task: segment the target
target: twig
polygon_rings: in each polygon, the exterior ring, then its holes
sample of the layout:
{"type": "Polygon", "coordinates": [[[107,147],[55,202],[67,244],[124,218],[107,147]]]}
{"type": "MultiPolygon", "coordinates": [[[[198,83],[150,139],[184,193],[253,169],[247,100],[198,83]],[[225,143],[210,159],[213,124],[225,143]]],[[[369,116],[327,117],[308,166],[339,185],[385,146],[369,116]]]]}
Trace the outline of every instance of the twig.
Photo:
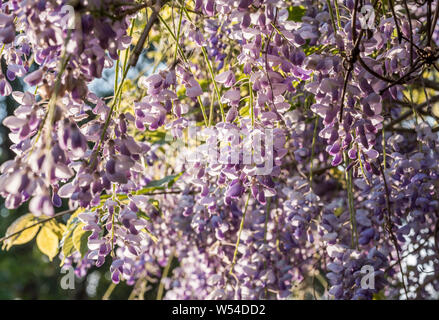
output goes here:
{"type": "Polygon", "coordinates": [[[407,0],[405,0],[403,1],[406,12],[407,18],[409,23],[410,41],[410,63],[413,68],[413,35],[412,24],[410,16],[410,12],[407,4],[407,0]]]}
{"type": "Polygon", "coordinates": [[[351,27],[352,25],[352,40],[355,44],[356,38],[356,21],[358,6],[359,1],[357,0],[355,0],[354,6],[354,10],[352,18],[351,27]]]}
{"type": "Polygon", "coordinates": [[[387,78],[383,76],[376,72],[366,64],[364,60],[359,56],[358,55],[358,60],[360,64],[363,68],[374,76],[380,79],[381,80],[391,83],[395,81],[389,78],[387,78]]]}
{"type": "Polygon", "coordinates": [[[175,249],[173,249],[170,256],[169,256],[167,264],[164,269],[160,282],[156,298],[156,300],[161,300],[163,296],[164,289],[164,285],[163,280],[168,276],[172,262],[174,258],[175,253],[175,249]]]}
{"type": "Polygon", "coordinates": [[[408,300],[408,293],[405,282],[405,277],[402,265],[398,244],[396,237],[393,232],[393,224],[391,218],[390,192],[388,187],[387,182],[383,168],[381,164],[379,166],[381,174],[383,178],[385,192],[386,212],[387,210],[386,221],[387,219],[386,227],[395,248],[397,256],[397,260],[400,268],[401,274],[402,283],[404,291],[405,291],[406,297],[408,300]]]}
{"type": "Polygon", "coordinates": [[[427,46],[431,46],[432,33],[431,32],[432,27],[431,26],[432,22],[431,11],[431,0],[427,0],[427,37],[427,46]]]}
{"type": "Polygon", "coordinates": [[[433,20],[433,25],[432,23],[430,34],[432,35],[436,27],[439,15],[439,2],[437,2],[436,5],[435,12],[433,20]]]}
{"type": "Polygon", "coordinates": [[[159,0],[156,5],[152,8],[152,12],[147,23],[144,28],[140,37],[131,55],[129,65],[131,66],[135,66],[143,49],[146,39],[148,36],[150,31],[154,24],[158,19],[158,15],[161,8],[164,4],[166,2],[165,0],[162,4],[159,0]]]}
{"type": "Polygon", "coordinates": [[[385,91],[398,84],[403,84],[401,83],[405,82],[405,78],[406,78],[423,66],[423,63],[422,63],[418,65],[418,64],[420,61],[419,57],[413,64],[409,71],[398,79],[399,80],[396,80],[386,87],[380,90],[380,95],[382,95],[385,91]]]}
{"type": "Polygon", "coordinates": [[[248,207],[249,202],[251,194],[251,192],[249,192],[248,197],[246,202],[245,207],[241,221],[240,226],[238,233],[236,244],[231,266],[230,269],[229,274],[233,274],[233,269],[237,261],[238,249],[240,242],[241,234],[243,230],[246,214],[248,207]]]}
{"type": "Polygon", "coordinates": [[[393,0],[388,0],[389,4],[396,27],[398,38],[399,43],[401,43],[402,38],[402,34],[399,26],[398,21],[394,7],[393,0]]]}
{"type": "Polygon", "coordinates": [[[111,295],[114,290],[116,286],[116,284],[112,282],[107,289],[102,298],[102,300],[109,300],[110,295],[111,295]]]}
{"type": "Polygon", "coordinates": [[[347,61],[349,64],[345,75],[343,89],[342,93],[341,102],[339,121],[341,123],[343,119],[344,100],[346,93],[347,84],[349,80],[349,78],[354,68],[354,65],[359,55],[359,46],[365,30],[361,30],[359,35],[357,39],[355,40],[354,41],[354,47],[351,52],[350,57],[347,58],[347,61]]]}
{"type": "Polygon", "coordinates": [[[131,66],[135,66],[143,49],[146,39],[153,25],[158,18],[158,14],[161,8],[167,1],[165,0],[162,4],[159,0],[156,6],[152,8],[153,11],[149,19],[142,32],[142,34],[137,43],[131,54],[129,62],[125,69],[122,77],[121,84],[118,89],[114,96],[114,99],[111,106],[105,121],[103,129],[98,143],[96,149],[93,153],[92,157],[89,162],[91,170],[93,170],[101,147],[103,142],[105,138],[106,132],[109,126],[112,114],[113,114],[119,95],[122,89],[122,85],[126,77],[131,66]]]}
{"type": "Polygon", "coordinates": [[[76,210],[67,210],[58,213],[50,217],[44,219],[37,222],[18,231],[4,237],[0,238],[0,243],[12,237],[21,233],[26,230],[34,227],[40,224],[43,224],[51,220],[64,215],[67,214],[74,212],[76,210]]]}
{"type": "MultiPolygon", "coordinates": [[[[414,113],[413,112],[412,110],[411,110],[404,113],[396,119],[391,121],[388,125],[385,126],[385,129],[391,131],[394,125],[400,123],[414,113]]],[[[417,105],[419,106],[414,107],[414,110],[419,111],[417,110],[421,110],[424,108],[428,106],[428,102],[424,102],[424,103],[417,105]]],[[[430,98],[430,103],[435,103],[439,101],[439,95],[437,95],[430,98]]]]}

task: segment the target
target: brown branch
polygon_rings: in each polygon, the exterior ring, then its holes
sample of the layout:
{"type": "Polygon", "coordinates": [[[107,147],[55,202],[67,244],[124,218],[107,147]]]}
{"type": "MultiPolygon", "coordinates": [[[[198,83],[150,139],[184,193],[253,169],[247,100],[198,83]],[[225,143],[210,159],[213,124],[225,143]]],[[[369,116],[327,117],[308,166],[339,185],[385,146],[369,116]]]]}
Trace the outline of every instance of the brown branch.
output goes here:
{"type": "Polygon", "coordinates": [[[410,16],[410,12],[407,4],[407,0],[405,0],[403,1],[407,16],[408,21],[409,23],[410,41],[410,63],[413,68],[413,35],[412,24],[410,16]]]}
{"type": "MultiPolygon", "coordinates": [[[[388,125],[385,126],[385,130],[391,130],[394,125],[400,123],[411,115],[413,114],[413,110],[411,110],[404,113],[396,119],[391,121],[388,125]]],[[[416,111],[421,110],[426,107],[428,106],[428,102],[423,102],[425,103],[420,104],[413,109],[416,111]]],[[[439,102],[439,95],[437,95],[432,97],[431,97],[429,102],[432,103],[434,103],[439,102]]]]}
{"type": "Polygon", "coordinates": [[[408,72],[402,76],[397,80],[396,80],[386,87],[380,90],[380,95],[382,95],[385,91],[398,84],[402,84],[406,82],[407,81],[406,78],[423,66],[423,64],[422,62],[419,66],[418,64],[420,61],[419,57],[414,63],[408,72]]]}
{"type": "Polygon", "coordinates": [[[341,103],[339,121],[341,123],[343,119],[343,117],[344,101],[346,93],[347,84],[349,80],[350,75],[353,69],[351,64],[345,75],[343,87],[341,99],[341,103]]]}
{"type": "Polygon", "coordinates": [[[437,91],[439,91],[439,83],[435,81],[430,80],[430,79],[423,78],[423,84],[422,81],[417,81],[413,84],[417,87],[425,86],[427,88],[437,91]]]}
{"type": "Polygon", "coordinates": [[[347,83],[352,72],[353,71],[355,62],[356,62],[360,52],[359,47],[362,38],[365,30],[361,30],[359,35],[355,42],[354,47],[351,52],[350,57],[348,57],[347,61],[349,64],[349,66],[345,75],[343,89],[342,93],[341,102],[339,121],[341,123],[343,118],[344,100],[346,93],[347,83]]]}
{"type": "Polygon", "coordinates": [[[358,56],[358,60],[360,64],[365,70],[381,80],[391,83],[395,81],[395,80],[388,78],[385,77],[381,75],[368,66],[360,56],[358,56]]]}
{"type": "Polygon", "coordinates": [[[129,63],[130,66],[134,66],[136,65],[140,55],[143,50],[144,45],[149,33],[152,28],[154,24],[158,19],[158,15],[160,10],[167,1],[167,0],[163,1],[157,1],[156,5],[152,7],[152,12],[147,23],[144,28],[140,37],[135,47],[132,52],[129,63]]]}
{"type": "Polygon", "coordinates": [[[351,25],[352,25],[352,40],[355,44],[356,38],[356,19],[358,7],[359,0],[355,0],[354,7],[354,11],[353,13],[351,25]]]}
{"type": "Polygon", "coordinates": [[[396,27],[398,38],[399,43],[401,43],[402,38],[402,34],[399,26],[396,14],[394,7],[393,0],[388,0],[389,4],[396,27]]]}
{"type": "Polygon", "coordinates": [[[439,15],[439,2],[436,3],[435,15],[434,13],[433,23],[431,27],[431,32],[430,32],[432,35],[436,27],[439,15]]]}
{"type": "Polygon", "coordinates": [[[432,22],[431,11],[431,0],[427,0],[427,46],[431,46],[432,32],[431,33],[432,28],[431,26],[432,22]]]}

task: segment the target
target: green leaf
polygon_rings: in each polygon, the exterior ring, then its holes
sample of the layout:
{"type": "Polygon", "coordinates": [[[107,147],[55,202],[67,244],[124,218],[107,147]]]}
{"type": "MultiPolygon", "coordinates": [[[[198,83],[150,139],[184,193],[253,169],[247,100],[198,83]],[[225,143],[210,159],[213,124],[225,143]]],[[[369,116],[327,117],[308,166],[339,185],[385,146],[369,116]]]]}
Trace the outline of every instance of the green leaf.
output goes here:
{"type": "Polygon", "coordinates": [[[149,221],[152,219],[150,217],[146,215],[146,213],[140,210],[137,212],[137,216],[140,218],[142,218],[149,221]]]}
{"type": "Polygon", "coordinates": [[[288,20],[291,20],[297,22],[301,22],[302,18],[305,14],[306,12],[306,8],[303,6],[292,6],[288,8],[289,16],[288,15],[288,20]]]}
{"type": "MultiPolygon", "coordinates": [[[[4,241],[2,249],[10,250],[11,246],[24,244],[32,240],[38,232],[40,228],[40,224],[33,227],[28,229],[27,229],[16,235],[4,241]]],[[[20,217],[13,222],[9,227],[6,232],[5,236],[11,235],[17,232],[38,222],[38,220],[33,214],[29,213],[20,217]]]]}
{"type": "Polygon", "coordinates": [[[245,117],[250,115],[249,112],[250,110],[249,105],[247,105],[243,106],[243,107],[239,109],[239,112],[240,116],[245,117]]]}
{"type": "MultiPolygon", "coordinates": [[[[167,176],[166,177],[159,180],[154,180],[150,182],[143,188],[137,191],[132,193],[134,195],[138,195],[147,194],[152,192],[155,190],[163,190],[167,188],[171,188],[174,184],[181,176],[183,173],[182,171],[180,174],[167,176]]],[[[118,201],[119,200],[125,200],[128,198],[127,194],[117,194],[118,201]]],[[[105,195],[101,195],[100,200],[101,198],[101,204],[107,199],[111,197],[111,195],[107,194],[103,194],[105,195]]]]}
{"type": "Polygon", "coordinates": [[[155,199],[149,199],[148,202],[152,204],[157,210],[160,210],[159,203],[159,201],[155,199]]]}
{"type": "Polygon", "coordinates": [[[53,232],[51,228],[46,226],[43,226],[36,239],[36,241],[37,245],[41,252],[48,256],[51,262],[56,255],[57,255],[58,251],[58,247],[59,241],[58,237],[55,232],[53,232]]]}
{"type": "Polygon", "coordinates": [[[180,174],[167,176],[159,180],[154,180],[149,182],[143,189],[138,192],[137,193],[137,194],[141,194],[143,192],[150,192],[157,189],[163,189],[167,187],[170,188],[180,177],[183,173],[178,173],[180,174]]]}
{"type": "Polygon", "coordinates": [[[85,225],[84,223],[79,223],[74,230],[72,236],[72,240],[74,248],[80,253],[82,258],[84,257],[88,250],[88,238],[91,234],[93,232],[82,230],[85,225]]]}
{"type": "Polygon", "coordinates": [[[70,231],[66,237],[62,239],[64,240],[62,246],[63,259],[61,263],[61,267],[64,263],[64,259],[67,258],[72,255],[75,251],[72,238],[72,232],[70,231]]]}
{"type": "Polygon", "coordinates": [[[146,131],[144,135],[152,144],[162,144],[165,140],[166,136],[166,132],[163,130],[156,130],[154,131],[146,131]]]}
{"type": "Polygon", "coordinates": [[[334,210],[334,214],[337,218],[338,217],[344,212],[344,208],[343,207],[339,207],[334,210]]]}
{"type": "Polygon", "coordinates": [[[83,212],[83,209],[78,209],[71,215],[67,223],[65,231],[62,237],[62,239],[59,245],[62,249],[63,256],[63,260],[62,260],[60,265],[61,267],[64,263],[65,258],[66,258],[72,255],[76,250],[72,239],[74,230],[80,222],[79,218],[77,217],[79,213],[83,212]]]}

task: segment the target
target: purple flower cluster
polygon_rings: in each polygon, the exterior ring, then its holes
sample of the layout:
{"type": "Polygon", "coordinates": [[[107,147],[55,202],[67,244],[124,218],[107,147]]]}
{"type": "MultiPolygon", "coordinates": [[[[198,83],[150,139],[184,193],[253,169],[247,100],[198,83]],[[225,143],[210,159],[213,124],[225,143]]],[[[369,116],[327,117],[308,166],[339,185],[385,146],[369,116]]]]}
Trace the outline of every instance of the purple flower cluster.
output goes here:
{"type": "MultiPolygon", "coordinates": [[[[102,267],[109,259],[112,282],[126,281],[131,286],[154,278],[165,290],[165,299],[286,299],[316,295],[315,280],[320,279],[320,297],[337,299],[410,298],[432,298],[438,290],[439,214],[438,182],[438,130],[430,126],[437,120],[432,107],[439,99],[429,94],[439,89],[432,78],[424,78],[424,68],[437,69],[436,26],[431,26],[431,2],[406,1],[413,18],[409,21],[403,11],[376,14],[376,19],[366,26],[357,1],[328,1],[198,0],[182,9],[170,8],[166,1],[158,1],[155,7],[132,1],[75,1],[74,29],[64,24],[67,1],[10,1],[0,3],[0,58],[4,67],[0,73],[0,96],[11,96],[19,105],[2,123],[8,130],[15,157],[0,166],[0,194],[9,210],[27,203],[30,211],[37,216],[53,216],[66,198],[70,209],[81,208],[76,226],[89,233],[85,252],[60,251],[65,267],[75,265],[77,276],[85,276],[90,266],[102,267]],[[138,60],[147,39],[159,70],[128,79],[128,68],[138,60]],[[112,100],[93,94],[89,85],[111,67],[118,68],[112,100]],[[17,79],[26,85],[23,91],[14,91],[11,82],[17,79]],[[130,30],[140,34],[133,48],[130,30]],[[144,8],[148,12],[149,22],[141,21],[144,8]],[[411,265],[414,260],[421,270],[411,265]],[[414,91],[420,102],[416,105],[414,91]]],[[[375,5],[367,0],[361,5],[375,5]]]]}

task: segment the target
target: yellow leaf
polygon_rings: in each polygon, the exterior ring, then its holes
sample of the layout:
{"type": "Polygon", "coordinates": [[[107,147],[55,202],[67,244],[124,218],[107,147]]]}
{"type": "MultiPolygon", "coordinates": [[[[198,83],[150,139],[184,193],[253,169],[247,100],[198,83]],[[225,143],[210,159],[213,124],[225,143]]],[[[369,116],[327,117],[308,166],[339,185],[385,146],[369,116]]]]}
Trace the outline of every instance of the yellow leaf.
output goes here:
{"type": "Polygon", "coordinates": [[[337,217],[339,217],[344,211],[343,207],[339,207],[334,210],[334,215],[337,217]]]}
{"type": "Polygon", "coordinates": [[[58,245],[59,241],[58,237],[55,232],[52,231],[50,227],[43,226],[36,239],[36,241],[37,245],[41,252],[48,256],[51,262],[56,255],[57,255],[58,251],[58,245]]]}
{"type": "Polygon", "coordinates": [[[62,223],[60,223],[52,219],[52,220],[49,221],[45,223],[45,227],[49,228],[50,229],[56,234],[59,239],[62,239],[62,237],[64,233],[66,230],[66,225],[65,225],[62,223]]]}
{"type": "MultiPolygon", "coordinates": [[[[33,227],[28,229],[27,229],[20,233],[6,240],[3,245],[3,249],[9,250],[12,246],[24,244],[30,241],[34,238],[38,231],[41,225],[37,225],[33,227]]],[[[20,217],[13,222],[9,227],[6,232],[5,236],[11,235],[21,230],[34,224],[38,221],[36,217],[33,214],[29,213],[20,217]]]]}

